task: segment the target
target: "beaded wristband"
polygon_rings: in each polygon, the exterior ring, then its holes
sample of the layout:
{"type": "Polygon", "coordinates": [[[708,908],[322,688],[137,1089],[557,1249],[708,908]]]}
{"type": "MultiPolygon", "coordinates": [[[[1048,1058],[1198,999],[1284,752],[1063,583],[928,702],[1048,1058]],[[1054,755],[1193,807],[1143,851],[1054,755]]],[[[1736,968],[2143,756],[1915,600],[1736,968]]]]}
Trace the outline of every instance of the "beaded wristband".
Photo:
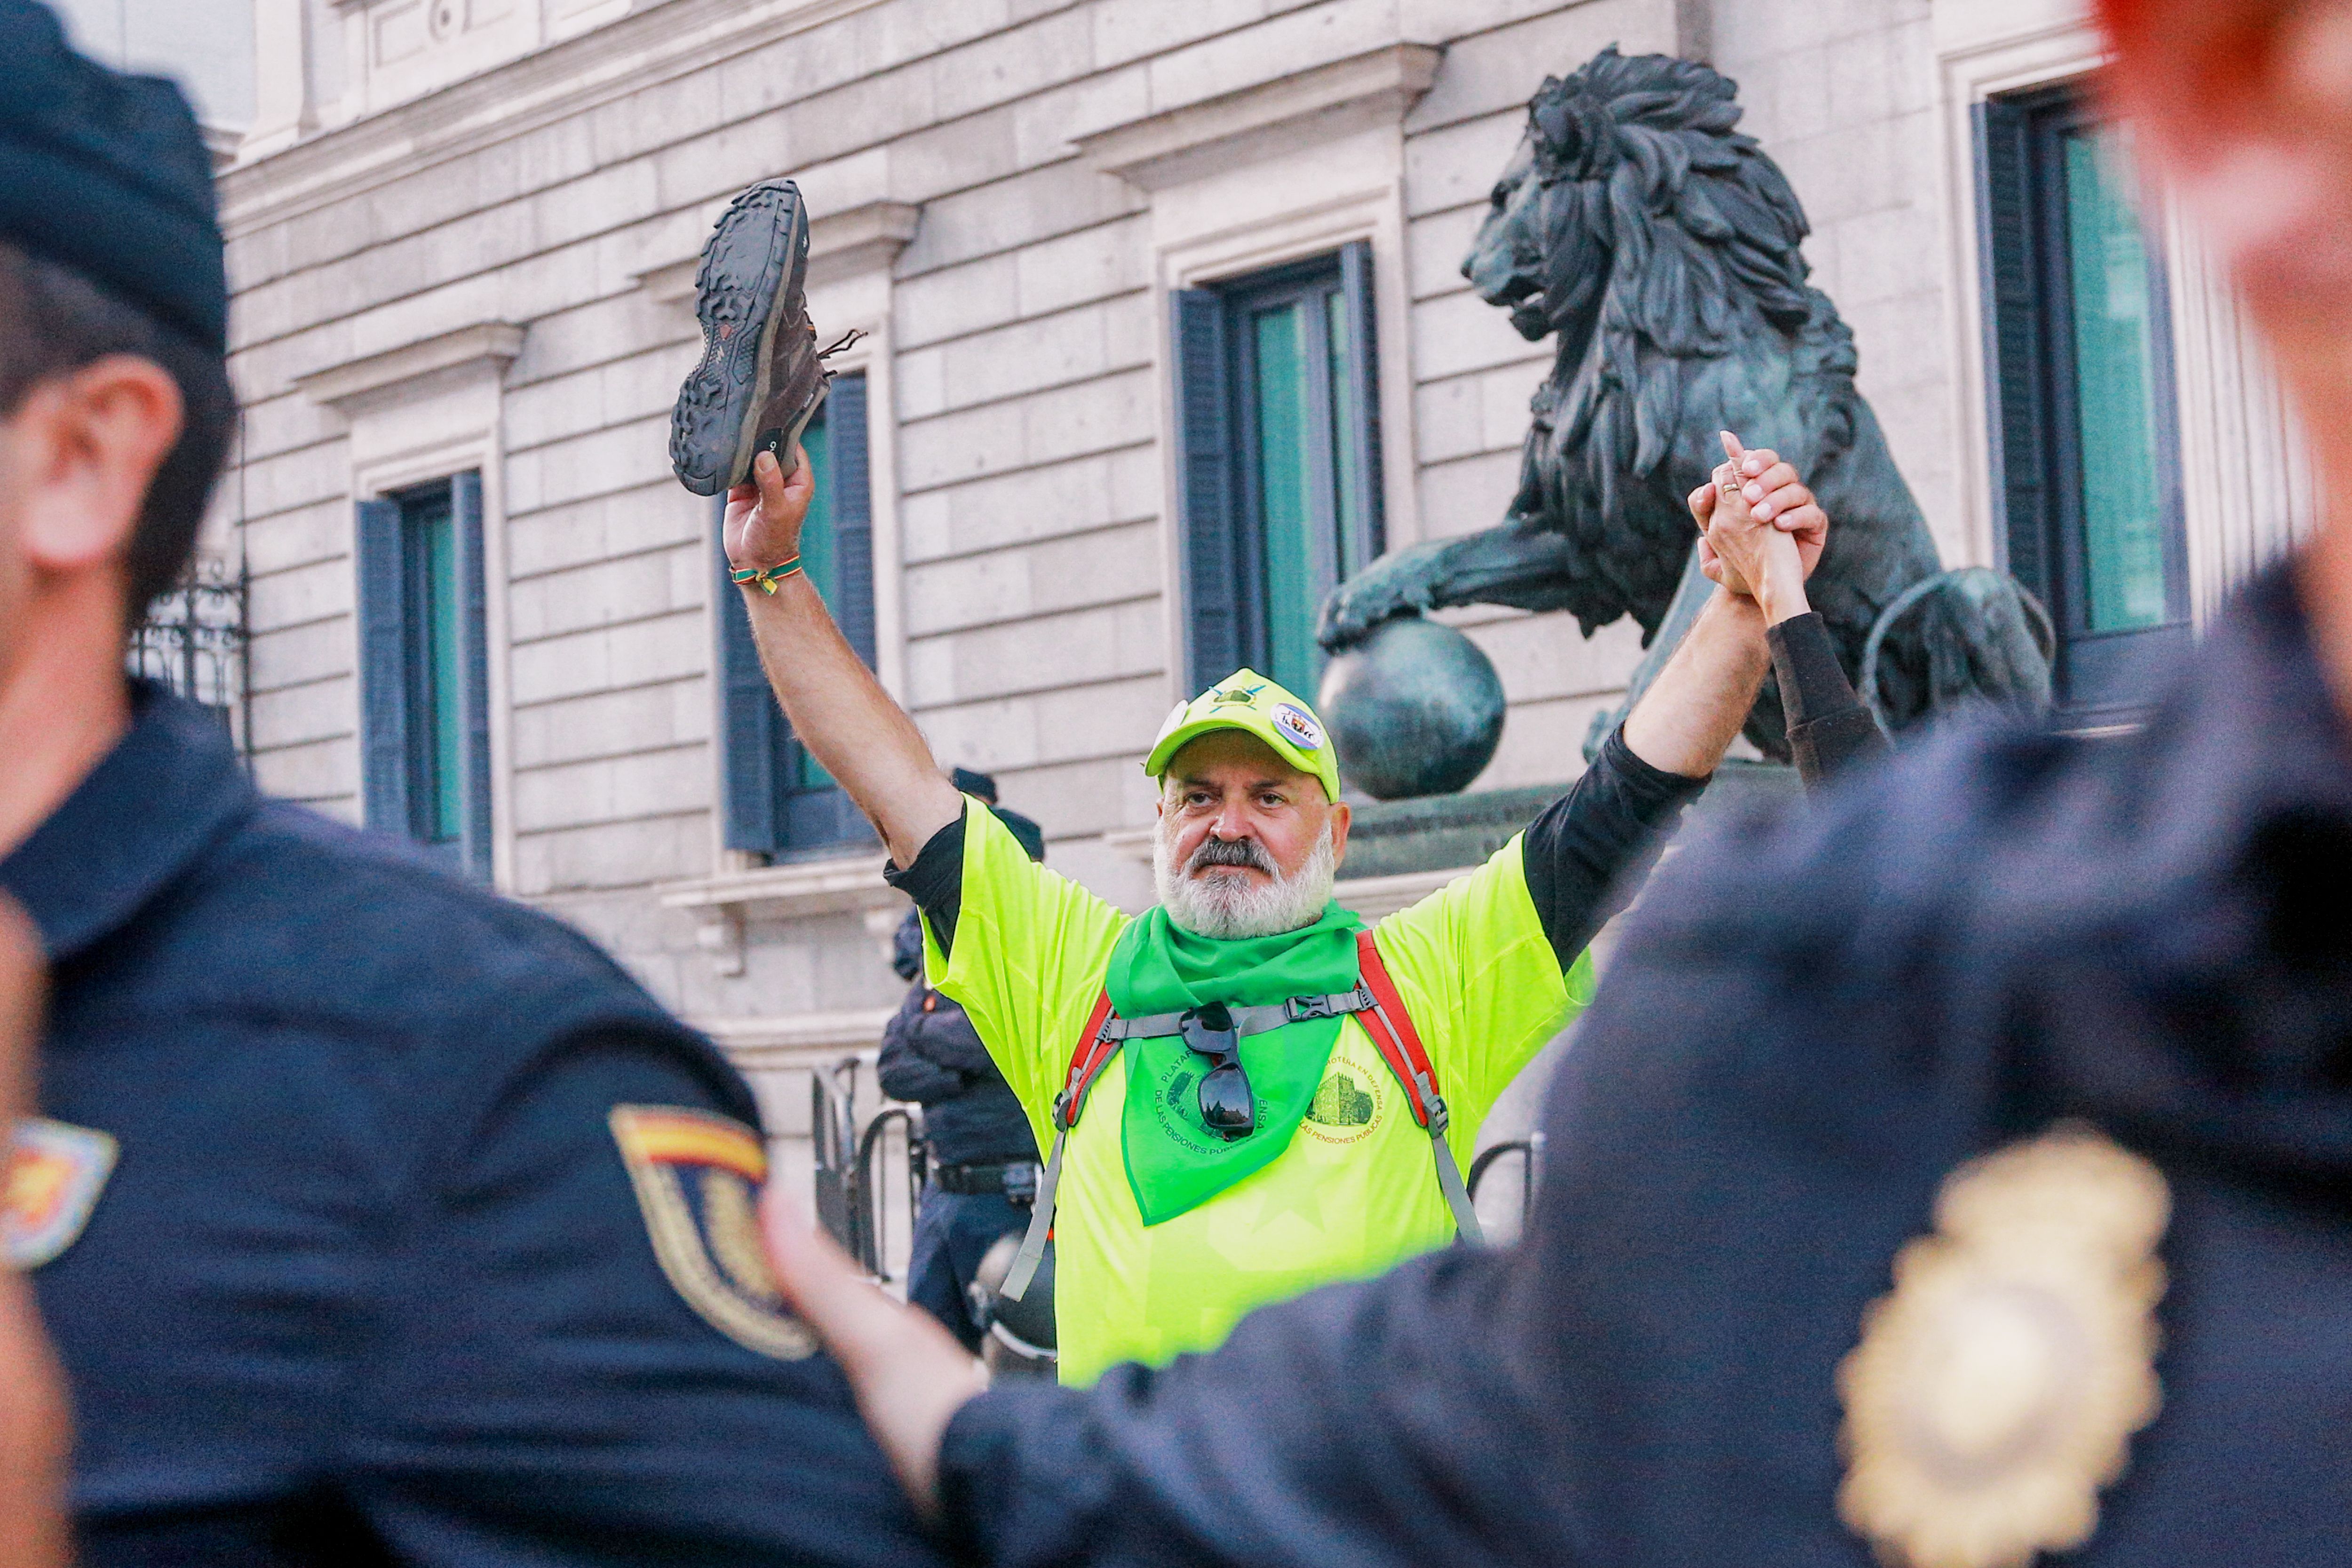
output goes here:
{"type": "Polygon", "coordinates": [[[779,564],[764,568],[747,568],[730,571],[730,580],[739,585],[756,586],[765,593],[772,595],[778,592],[777,584],[783,579],[802,570],[801,557],[796,554],[779,564]]]}

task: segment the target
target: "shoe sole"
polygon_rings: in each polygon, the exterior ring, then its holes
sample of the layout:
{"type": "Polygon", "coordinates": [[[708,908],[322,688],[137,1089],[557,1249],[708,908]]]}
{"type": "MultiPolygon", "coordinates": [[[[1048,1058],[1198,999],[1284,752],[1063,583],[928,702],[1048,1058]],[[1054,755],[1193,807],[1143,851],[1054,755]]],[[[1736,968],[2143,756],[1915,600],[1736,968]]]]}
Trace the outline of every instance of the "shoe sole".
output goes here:
{"type": "Polygon", "coordinates": [[[774,336],[784,315],[783,302],[805,283],[807,218],[797,187],[788,181],[758,185],[737,198],[708,240],[697,278],[698,314],[707,349],[688,378],[674,409],[671,450],[674,471],[689,492],[713,496],[743,482],[758,450],[769,449],[782,458],[824,400],[823,389],[790,429],[760,430],[756,422],[770,395],[774,336]],[[719,308],[742,293],[763,302],[752,372],[747,382],[729,374],[729,363],[744,346],[724,331],[719,308]],[[771,194],[784,209],[782,223],[730,220],[771,194]],[[697,384],[714,379],[720,384],[717,397],[695,398],[697,384]],[[746,254],[741,243],[749,236],[761,242],[757,254],[746,254]],[[711,461],[722,448],[728,454],[726,469],[718,471],[711,461]]]}

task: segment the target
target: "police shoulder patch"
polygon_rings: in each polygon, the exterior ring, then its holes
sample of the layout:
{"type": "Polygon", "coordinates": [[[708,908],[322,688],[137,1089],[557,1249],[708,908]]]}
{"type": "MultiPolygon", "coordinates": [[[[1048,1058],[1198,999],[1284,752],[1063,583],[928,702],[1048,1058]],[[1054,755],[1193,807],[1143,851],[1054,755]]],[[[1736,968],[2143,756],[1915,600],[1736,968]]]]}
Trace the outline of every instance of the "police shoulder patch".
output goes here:
{"type": "Polygon", "coordinates": [[[754,1131],[730,1119],[690,1108],[623,1105],[613,1109],[607,1120],[630,1177],[656,1258],[672,1286],[711,1325],[749,1349],[779,1359],[797,1361],[817,1348],[806,1327],[788,1313],[768,1262],[757,1214],[757,1195],[767,1171],[765,1150],[754,1131]]]}
{"type": "Polygon", "coordinates": [[[115,1164],[120,1148],[116,1139],[107,1132],[41,1118],[26,1118],[16,1124],[8,1147],[5,1175],[0,1175],[0,1263],[17,1270],[38,1268],[62,1254],[80,1237],[115,1164]]]}

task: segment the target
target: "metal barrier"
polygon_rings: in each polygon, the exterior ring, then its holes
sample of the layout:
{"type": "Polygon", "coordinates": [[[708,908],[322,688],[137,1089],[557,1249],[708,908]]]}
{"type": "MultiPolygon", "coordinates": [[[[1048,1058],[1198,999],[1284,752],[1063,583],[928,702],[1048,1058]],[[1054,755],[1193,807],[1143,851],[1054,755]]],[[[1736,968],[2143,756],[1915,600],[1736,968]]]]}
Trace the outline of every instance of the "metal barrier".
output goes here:
{"type": "Polygon", "coordinates": [[[816,1217],[821,1226],[854,1256],[856,1251],[850,1189],[855,1181],[856,1140],[855,1123],[856,1058],[846,1058],[829,1068],[811,1068],[811,1140],[814,1163],[814,1190],[816,1217]]]}
{"type": "Polygon", "coordinates": [[[876,1158],[888,1127],[895,1121],[904,1129],[908,1174],[908,1221],[909,1237],[928,1181],[928,1144],[924,1138],[920,1110],[911,1105],[887,1106],[866,1126],[859,1142],[856,1167],[849,1192],[851,1226],[856,1240],[851,1250],[869,1274],[885,1282],[891,1278],[884,1265],[887,1245],[886,1185],[876,1168],[876,1158]]]}
{"type": "Polygon", "coordinates": [[[811,1139],[814,1160],[814,1194],[818,1222],[870,1275],[886,1281],[891,1278],[885,1268],[888,1185],[877,1163],[888,1130],[895,1123],[903,1129],[908,1163],[907,1223],[909,1236],[929,1175],[929,1153],[919,1107],[886,1104],[861,1130],[856,1115],[856,1077],[862,1058],[850,1056],[831,1066],[811,1069],[811,1139]]]}

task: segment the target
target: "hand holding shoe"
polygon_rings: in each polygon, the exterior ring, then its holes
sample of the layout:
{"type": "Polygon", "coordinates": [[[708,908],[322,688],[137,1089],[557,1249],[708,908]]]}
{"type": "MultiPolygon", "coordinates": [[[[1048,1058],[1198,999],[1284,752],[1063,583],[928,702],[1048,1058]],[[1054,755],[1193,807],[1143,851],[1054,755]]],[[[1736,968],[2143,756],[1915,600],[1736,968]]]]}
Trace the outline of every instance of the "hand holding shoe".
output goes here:
{"type": "Polygon", "coordinates": [[[802,529],[814,495],[814,470],[797,443],[793,449],[796,465],[787,476],[774,456],[762,450],[754,459],[751,481],[736,487],[729,492],[723,536],[730,565],[737,571],[773,567],[798,556],[802,529]]]}

